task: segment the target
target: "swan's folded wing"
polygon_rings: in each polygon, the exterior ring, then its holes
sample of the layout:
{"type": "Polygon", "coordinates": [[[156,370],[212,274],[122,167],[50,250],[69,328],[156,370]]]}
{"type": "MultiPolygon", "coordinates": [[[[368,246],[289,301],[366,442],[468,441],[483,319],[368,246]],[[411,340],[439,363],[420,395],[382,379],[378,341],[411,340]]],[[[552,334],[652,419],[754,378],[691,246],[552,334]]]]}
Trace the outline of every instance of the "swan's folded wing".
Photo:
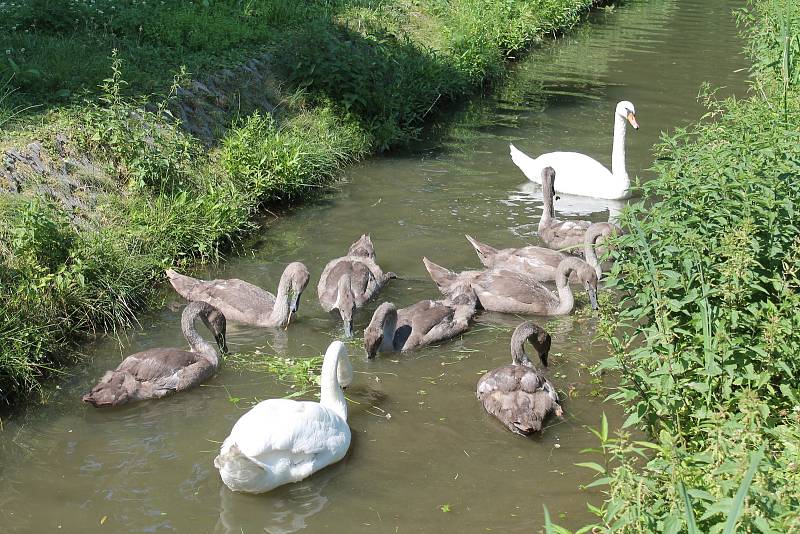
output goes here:
{"type": "Polygon", "coordinates": [[[198,354],[177,349],[157,348],[130,355],[117,367],[117,371],[126,372],[133,376],[139,382],[152,381],[171,376],[202,358],[198,354]]]}
{"type": "Polygon", "coordinates": [[[588,221],[569,221],[563,221],[558,224],[553,224],[550,228],[556,238],[563,239],[579,239],[582,241],[585,234],[590,224],[588,221]]]}
{"type": "Polygon", "coordinates": [[[524,273],[507,269],[487,271],[475,279],[472,286],[476,287],[476,292],[480,299],[482,291],[488,293],[495,297],[512,299],[527,304],[551,301],[555,299],[553,293],[539,282],[524,273]]]}
{"type": "Polygon", "coordinates": [[[422,344],[427,345],[450,339],[459,335],[468,330],[469,326],[468,320],[462,321],[450,320],[436,325],[428,331],[426,335],[424,336],[422,344]]]}
{"type": "Polygon", "coordinates": [[[345,440],[349,440],[349,430],[344,432],[348,424],[334,413],[315,402],[299,402],[286,399],[273,399],[259,404],[239,419],[232,430],[229,440],[237,446],[239,450],[253,462],[265,468],[273,468],[276,461],[291,455],[293,463],[323,452],[338,449],[345,440]]]}
{"type": "Polygon", "coordinates": [[[386,281],[386,275],[374,259],[366,258],[361,258],[360,261],[364,268],[369,269],[369,275],[366,279],[368,283],[364,291],[366,299],[371,298],[383,285],[386,281]]]}
{"type": "Polygon", "coordinates": [[[519,389],[528,393],[535,393],[541,391],[554,392],[555,390],[543,374],[534,370],[526,367],[526,371],[519,376],[519,389]]]}
{"type": "Polygon", "coordinates": [[[318,296],[323,306],[331,306],[336,299],[336,295],[338,279],[346,272],[349,272],[349,263],[346,257],[341,257],[332,260],[327,263],[322,272],[317,286],[318,296]]]}
{"type": "Polygon", "coordinates": [[[420,302],[424,304],[416,308],[414,313],[410,317],[410,322],[413,334],[421,339],[427,336],[431,330],[437,327],[450,324],[454,314],[453,308],[436,301],[431,301],[428,300],[420,302]]]}
{"type": "Polygon", "coordinates": [[[521,272],[529,275],[538,280],[549,280],[554,278],[558,263],[561,259],[560,253],[554,250],[544,248],[555,255],[527,255],[520,251],[517,253],[500,255],[499,253],[495,258],[495,262],[492,267],[499,268],[521,272]]]}
{"type": "Polygon", "coordinates": [[[547,411],[555,408],[559,401],[559,397],[555,387],[545,376],[542,372],[530,369],[520,380],[520,390],[533,395],[538,399],[539,406],[547,411]],[[549,399],[546,403],[543,398],[549,399]]]}
{"type": "Polygon", "coordinates": [[[489,391],[482,395],[479,392],[479,399],[488,413],[496,417],[510,430],[520,434],[527,435],[541,430],[545,419],[549,413],[554,411],[560,415],[560,410],[556,401],[544,391],[529,392],[519,389],[508,391],[503,391],[499,390],[489,391]]]}
{"type": "Polygon", "coordinates": [[[422,344],[430,344],[452,338],[459,335],[468,330],[470,321],[477,311],[474,305],[461,305],[449,306],[437,301],[438,306],[442,307],[447,309],[447,314],[440,319],[437,324],[432,325],[424,336],[422,344]]]}
{"type": "Polygon", "coordinates": [[[562,253],[548,248],[537,246],[528,246],[523,248],[513,250],[513,253],[509,255],[509,259],[514,258],[524,259],[534,265],[557,265],[565,257],[562,253]]]}
{"type": "Polygon", "coordinates": [[[511,392],[520,389],[520,382],[530,368],[519,365],[510,364],[487,372],[480,378],[477,388],[477,394],[479,398],[497,391],[504,392],[511,392]]]}
{"type": "Polygon", "coordinates": [[[542,392],[532,393],[521,391],[517,391],[509,393],[496,393],[485,399],[484,406],[487,411],[505,423],[510,430],[525,435],[540,431],[548,414],[555,409],[556,403],[549,397],[542,392]]]}
{"type": "Polygon", "coordinates": [[[238,279],[219,279],[208,281],[201,281],[180,294],[189,300],[207,302],[224,311],[227,308],[232,308],[244,313],[252,312],[254,305],[260,308],[270,308],[274,305],[275,297],[267,291],[248,282],[238,279]]]}
{"type": "Polygon", "coordinates": [[[351,286],[357,305],[363,305],[371,295],[369,292],[370,288],[374,291],[376,285],[376,281],[370,268],[365,262],[359,261],[353,261],[352,265],[351,286]]]}
{"type": "Polygon", "coordinates": [[[338,280],[346,274],[351,276],[351,288],[358,306],[362,305],[371,298],[380,287],[383,281],[384,275],[381,269],[373,260],[366,258],[342,257],[329,262],[323,271],[318,284],[318,295],[323,306],[332,306],[336,299],[338,280]]]}

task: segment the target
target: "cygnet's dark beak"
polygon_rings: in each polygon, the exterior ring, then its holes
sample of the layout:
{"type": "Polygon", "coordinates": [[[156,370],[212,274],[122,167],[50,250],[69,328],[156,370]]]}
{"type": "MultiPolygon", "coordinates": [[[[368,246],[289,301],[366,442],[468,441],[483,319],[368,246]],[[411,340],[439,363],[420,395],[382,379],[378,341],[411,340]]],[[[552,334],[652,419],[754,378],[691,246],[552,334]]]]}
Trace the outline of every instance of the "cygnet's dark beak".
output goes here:
{"type": "Polygon", "coordinates": [[[540,355],[540,360],[543,366],[546,367],[548,366],[548,359],[549,353],[547,352],[544,353],[540,355]]]}
{"type": "Polygon", "coordinates": [[[298,313],[297,312],[299,308],[299,303],[301,294],[298,293],[294,298],[291,303],[290,310],[292,314],[298,313]]]}
{"type": "Polygon", "coordinates": [[[588,292],[591,305],[592,309],[595,310],[599,309],[599,307],[597,299],[597,292],[595,288],[588,288],[588,292]]]}
{"type": "Polygon", "coordinates": [[[344,319],[343,321],[344,327],[344,333],[345,337],[350,338],[354,337],[353,336],[352,320],[348,320],[344,319]]]}
{"type": "Polygon", "coordinates": [[[226,341],[226,337],[225,335],[220,333],[215,336],[215,339],[223,354],[228,354],[228,349],[226,341]]]}
{"type": "Polygon", "coordinates": [[[376,340],[371,344],[369,344],[369,340],[367,335],[365,333],[365,348],[367,353],[368,359],[374,359],[383,340],[383,335],[378,336],[376,340]]]}

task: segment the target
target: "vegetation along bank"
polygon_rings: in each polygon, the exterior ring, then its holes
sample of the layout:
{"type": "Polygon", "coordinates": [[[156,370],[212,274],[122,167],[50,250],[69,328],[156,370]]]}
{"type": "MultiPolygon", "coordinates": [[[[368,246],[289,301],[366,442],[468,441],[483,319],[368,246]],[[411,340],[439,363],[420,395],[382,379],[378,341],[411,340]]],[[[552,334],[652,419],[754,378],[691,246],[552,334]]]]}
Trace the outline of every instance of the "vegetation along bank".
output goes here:
{"type": "MultiPolygon", "coordinates": [[[[800,5],[791,0],[755,0],[739,13],[754,63],[750,99],[718,101],[708,95],[708,116],[694,127],[673,133],[657,148],[657,178],[643,186],[644,201],[632,205],[619,221],[627,231],[615,253],[616,264],[608,283],[622,298],[617,306],[604,309],[601,334],[610,344],[612,355],[599,366],[619,373],[622,382],[610,397],[628,407],[626,427],[646,429],[652,441],[636,441],[626,432],[611,436],[605,423],[597,432],[605,464],[586,463],[599,474],[593,485],[606,487],[606,500],[595,509],[599,524],[580,529],[638,533],[800,532],[800,282],[800,5]]],[[[566,532],[549,524],[548,531],[566,532]]]]}
{"type": "Polygon", "coordinates": [[[129,325],[152,298],[166,266],[215,259],[243,234],[263,204],[287,204],[312,196],[332,182],[342,167],[369,154],[407,143],[437,110],[499,78],[504,61],[550,34],[571,27],[595,0],[426,0],[238,1],[21,0],[0,3],[0,267],[0,400],[6,402],[39,389],[42,379],[77,357],[74,347],[87,335],[129,325]]]}

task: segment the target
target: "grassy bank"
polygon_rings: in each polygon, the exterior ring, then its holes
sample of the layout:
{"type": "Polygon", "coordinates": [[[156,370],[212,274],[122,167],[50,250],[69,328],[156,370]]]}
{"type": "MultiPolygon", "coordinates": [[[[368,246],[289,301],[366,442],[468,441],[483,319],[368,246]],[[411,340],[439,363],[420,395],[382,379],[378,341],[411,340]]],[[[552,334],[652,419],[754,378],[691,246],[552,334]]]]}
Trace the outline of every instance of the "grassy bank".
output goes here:
{"type": "Polygon", "coordinates": [[[633,441],[625,431],[615,437],[599,432],[606,463],[586,465],[599,473],[595,484],[606,487],[607,500],[595,509],[599,524],[581,531],[646,532],[800,532],[800,313],[800,83],[800,6],[788,0],[756,0],[742,14],[754,63],[752,96],[745,100],[708,101],[709,115],[695,127],[669,135],[658,148],[657,178],[643,186],[644,201],[630,206],[620,221],[627,231],[615,253],[616,265],[608,283],[622,296],[618,306],[603,312],[602,336],[609,341],[613,355],[600,366],[620,373],[622,383],[610,397],[624,405],[630,414],[624,426],[642,428],[651,436],[649,442],[633,441]]]}
{"type": "Polygon", "coordinates": [[[217,259],[246,229],[264,203],[292,203],[316,194],[334,179],[342,167],[366,155],[407,143],[442,106],[473,93],[501,75],[504,60],[554,32],[571,27],[594,2],[590,0],[510,0],[500,3],[481,0],[348,0],[289,2],[284,0],[220,1],[71,0],[67,2],[24,0],[0,3],[0,148],[17,169],[0,177],[0,399],[8,401],[39,389],[41,380],[77,357],[74,348],[85,336],[131,324],[138,310],[148,305],[165,266],[217,259]],[[206,99],[211,136],[201,139],[190,136],[200,93],[206,99]],[[249,97],[235,83],[260,76],[249,97]],[[234,68],[247,58],[259,58],[258,63],[234,68]],[[204,76],[219,71],[214,86],[204,76]]]}

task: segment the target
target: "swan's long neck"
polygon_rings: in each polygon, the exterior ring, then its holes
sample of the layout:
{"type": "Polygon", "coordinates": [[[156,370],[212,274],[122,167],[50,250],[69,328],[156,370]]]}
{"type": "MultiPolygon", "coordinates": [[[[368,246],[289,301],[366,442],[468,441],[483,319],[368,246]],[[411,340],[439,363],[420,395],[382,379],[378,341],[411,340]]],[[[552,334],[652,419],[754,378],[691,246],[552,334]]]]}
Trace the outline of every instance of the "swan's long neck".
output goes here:
{"type": "Polygon", "coordinates": [[[333,411],[346,420],[347,418],[347,405],[343,390],[338,381],[337,374],[340,358],[347,357],[344,345],[339,342],[335,342],[328,349],[324,357],[321,375],[321,397],[320,404],[333,411]]]}
{"type": "Polygon", "coordinates": [[[604,235],[603,231],[597,228],[590,226],[585,235],[584,250],[584,256],[585,260],[596,272],[598,279],[600,279],[602,275],[602,269],[597,254],[596,247],[596,243],[600,236],[604,235]]]}
{"type": "Polygon", "coordinates": [[[270,323],[277,325],[283,325],[287,320],[289,316],[289,291],[292,275],[287,269],[282,275],[279,284],[276,295],[274,306],[270,315],[270,323]]]}
{"type": "Polygon", "coordinates": [[[546,186],[543,181],[543,208],[542,213],[538,227],[538,232],[540,236],[544,229],[550,226],[555,216],[553,202],[553,189],[546,186]]]}
{"type": "Polygon", "coordinates": [[[524,344],[529,334],[529,332],[519,328],[512,334],[511,344],[512,364],[517,365],[526,365],[530,363],[530,361],[524,349],[524,344]]]}
{"type": "Polygon", "coordinates": [[[626,133],[627,129],[626,124],[626,119],[619,114],[615,114],[615,118],[612,153],[612,175],[624,181],[626,190],[629,185],[629,178],[626,170],[625,141],[626,133]]]}
{"type": "Polygon", "coordinates": [[[602,266],[598,257],[597,251],[598,247],[598,240],[612,235],[617,231],[614,225],[610,223],[595,223],[590,225],[585,234],[584,255],[586,262],[595,270],[598,280],[602,279],[602,266]]]}
{"type": "Polygon", "coordinates": [[[565,314],[572,310],[574,306],[574,296],[568,282],[569,276],[573,269],[571,266],[566,268],[562,265],[560,266],[556,275],[556,282],[559,299],[559,303],[553,313],[558,314],[565,314]]]}
{"type": "Polygon", "coordinates": [[[384,352],[387,352],[400,349],[394,347],[394,338],[397,327],[397,313],[392,313],[387,315],[383,322],[383,335],[380,350],[384,352]]]}
{"type": "Polygon", "coordinates": [[[181,322],[181,326],[183,334],[190,347],[192,352],[199,354],[208,360],[212,365],[217,366],[219,363],[219,354],[213,345],[205,340],[198,332],[194,325],[195,320],[203,310],[203,303],[199,302],[194,302],[189,304],[182,314],[181,322]]]}

